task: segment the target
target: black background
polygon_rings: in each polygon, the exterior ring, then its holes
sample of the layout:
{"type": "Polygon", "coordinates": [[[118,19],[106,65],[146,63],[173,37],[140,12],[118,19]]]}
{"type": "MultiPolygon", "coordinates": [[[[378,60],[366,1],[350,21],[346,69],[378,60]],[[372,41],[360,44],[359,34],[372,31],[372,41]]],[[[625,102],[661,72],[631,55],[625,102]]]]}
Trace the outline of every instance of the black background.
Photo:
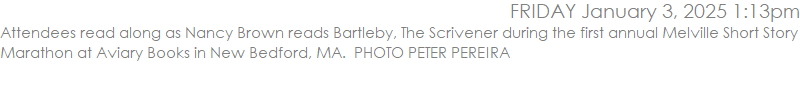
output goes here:
{"type": "MultiPolygon", "coordinates": [[[[783,83],[796,64],[796,44],[788,39],[692,39],[662,39],[657,39],[550,39],[543,41],[531,39],[395,39],[387,42],[382,39],[236,39],[163,39],[157,42],[147,39],[0,39],[0,46],[21,49],[36,49],[47,46],[51,49],[81,49],[92,47],[95,52],[101,47],[108,49],[145,49],[152,46],[161,49],[171,49],[177,46],[183,49],[199,48],[208,50],[212,47],[245,50],[252,46],[267,49],[278,46],[294,49],[309,47],[316,54],[315,47],[338,47],[348,59],[155,59],[142,58],[139,62],[132,59],[2,59],[4,73],[26,75],[19,77],[56,79],[65,82],[81,81],[85,84],[108,84],[103,86],[123,86],[147,83],[167,89],[191,89],[176,86],[193,86],[225,90],[296,92],[302,95],[337,95],[318,92],[332,92],[363,88],[377,90],[354,93],[375,93],[390,89],[394,92],[415,92],[392,87],[432,90],[444,89],[449,91],[433,93],[417,91],[423,95],[449,95],[477,90],[488,91],[504,96],[531,96],[535,93],[556,98],[555,93],[581,97],[606,94],[588,94],[584,92],[648,93],[652,90],[667,92],[678,92],[660,88],[670,86],[693,89],[725,89],[708,86],[725,86],[738,87],[744,85],[762,86],[783,83]],[[404,47],[469,46],[507,47],[513,58],[495,59],[408,59],[408,54],[402,59],[354,59],[353,49],[356,46],[404,47]],[[643,91],[621,92],[620,89],[640,89],[643,91]],[[764,84],[748,84],[757,82],[764,84]]],[[[692,27],[694,31],[704,26],[721,31],[721,27],[730,26],[740,29],[773,26],[779,29],[796,30],[797,19],[776,19],[776,23],[762,18],[752,19],[734,18],[734,3],[710,2],[727,4],[728,16],[724,19],[665,19],[660,16],[666,13],[662,3],[646,2],[616,2],[590,3],[592,8],[629,8],[634,7],[659,8],[651,23],[644,19],[582,19],[584,4],[571,1],[567,4],[576,4],[572,19],[509,19],[509,3],[539,3],[535,1],[502,2],[498,1],[462,1],[445,3],[426,1],[342,1],[326,2],[308,1],[286,2],[254,1],[175,2],[122,2],[97,5],[93,3],[49,3],[39,6],[14,6],[15,10],[6,10],[2,26],[34,30],[47,28],[71,30],[123,28],[168,30],[175,29],[185,31],[185,27],[234,30],[239,27],[250,29],[311,29],[341,27],[348,30],[363,27],[395,30],[394,35],[400,36],[400,26],[426,30],[430,27],[464,29],[521,29],[525,27],[550,30],[554,26],[578,31],[581,27],[612,29],[651,29],[655,27],[692,27]]],[[[681,17],[689,10],[681,8],[684,3],[672,3],[675,14],[681,17]]],[[[770,3],[771,7],[799,7],[791,4],[770,3]]],[[[43,82],[54,87],[63,86],[53,82],[43,82]]],[[[559,3],[566,15],[565,3],[559,3]]],[[[748,11],[740,10],[742,15],[749,15],[748,11]]],[[[740,3],[744,7],[751,3],[740,3]]],[[[552,9],[556,4],[548,4],[552,9]]]]}

